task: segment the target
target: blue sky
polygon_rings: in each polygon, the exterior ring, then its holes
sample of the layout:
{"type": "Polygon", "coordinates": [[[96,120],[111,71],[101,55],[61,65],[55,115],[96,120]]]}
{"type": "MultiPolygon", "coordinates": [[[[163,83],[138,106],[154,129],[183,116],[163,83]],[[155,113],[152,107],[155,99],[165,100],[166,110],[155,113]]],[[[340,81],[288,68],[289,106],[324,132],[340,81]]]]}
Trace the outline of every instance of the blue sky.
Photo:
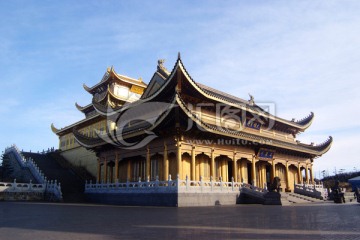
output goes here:
{"type": "Polygon", "coordinates": [[[315,162],[315,171],[328,170],[331,174],[335,168],[351,170],[355,167],[360,170],[360,161],[357,153],[359,132],[360,74],[360,1],[172,1],[25,1],[0,1],[0,78],[2,90],[0,101],[0,150],[15,142],[22,149],[35,151],[58,145],[57,138],[51,131],[49,124],[53,123],[58,127],[63,127],[83,117],[73,104],[87,105],[91,100],[90,95],[81,88],[83,83],[92,86],[100,80],[107,67],[113,65],[118,73],[137,78],[141,77],[147,83],[156,69],[157,59],[164,58],[168,69],[173,68],[179,50],[186,68],[196,81],[246,99],[251,92],[257,102],[271,102],[276,104],[277,115],[289,119],[306,117],[312,110],[316,116],[313,125],[298,137],[303,142],[322,143],[331,134],[334,138],[334,144],[329,152],[315,162]]]}

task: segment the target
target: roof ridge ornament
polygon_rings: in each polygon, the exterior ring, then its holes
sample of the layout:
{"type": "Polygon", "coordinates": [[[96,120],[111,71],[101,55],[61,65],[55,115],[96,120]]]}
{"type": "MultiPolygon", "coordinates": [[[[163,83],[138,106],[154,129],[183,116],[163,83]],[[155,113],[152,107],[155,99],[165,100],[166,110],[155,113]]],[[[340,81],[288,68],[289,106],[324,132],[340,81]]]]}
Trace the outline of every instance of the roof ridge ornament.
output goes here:
{"type": "Polygon", "coordinates": [[[157,70],[159,71],[161,70],[165,72],[165,73],[169,73],[169,72],[165,66],[164,65],[165,59],[159,59],[158,62],[157,70]]]}
{"type": "Polygon", "coordinates": [[[178,60],[181,60],[181,55],[179,50],[178,55],[178,60]]]}
{"type": "Polygon", "coordinates": [[[248,101],[251,106],[253,106],[255,103],[253,95],[252,96],[249,92],[248,94],[250,97],[250,99],[248,101]]]}
{"type": "Polygon", "coordinates": [[[158,61],[158,65],[159,67],[163,67],[163,65],[165,61],[165,59],[159,59],[158,61]]]}

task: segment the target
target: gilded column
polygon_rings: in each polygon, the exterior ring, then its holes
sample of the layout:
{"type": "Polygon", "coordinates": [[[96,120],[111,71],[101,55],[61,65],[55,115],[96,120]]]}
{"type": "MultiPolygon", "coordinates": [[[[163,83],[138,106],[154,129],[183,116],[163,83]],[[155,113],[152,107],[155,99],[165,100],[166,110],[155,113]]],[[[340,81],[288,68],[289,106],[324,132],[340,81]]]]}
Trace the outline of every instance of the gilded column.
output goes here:
{"type": "Polygon", "coordinates": [[[100,158],[98,158],[98,162],[97,175],[97,182],[100,182],[101,180],[101,165],[100,158]]]}
{"type": "Polygon", "coordinates": [[[117,151],[115,154],[115,181],[118,181],[119,177],[119,157],[117,151]]]}
{"type": "Polygon", "coordinates": [[[146,153],[146,163],[145,165],[146,171],[145,182],[149,177],[150,179],[150,150],[148,145],[146,153]]]}
{"type": "Polygon", "coordinates": [[[253,156],[252,161],[252,177],[251,175],[252,179],[252,183],[255,187],[256,185],[256,171],[255,166],[256,160],[255,156],[253,156]]]}
{"type": "Polygon", "coordinates": [[[196,158],[195,153],[195,146],[192,146],[191,155],[191,174],[190,178],[193,182],[194,181],[196,180],[196,176],[195,165],[196,163],[195,156],[196,158]]]}
{"type": "Polygon", "coordinates": [[[169,170],[169,163],[168,156],[167,147],[166,143],[164,143],[164,147],[163,164],[163,181],[164,181],[168,180],[169,170]]]}
{"type": "Polygon", "coordinates": [[[233,155],[233,169],[232,173],[234,180],[234,182],[237,182],[237,171],[238,173],[237,169],[236,154],[235,152],[233,155]]]}
{"type": "Polygon", "coordinates": [[[229,165],[227,160],[223,160],[223,163],[224,177],[225,180],[223,181],[229,181],[229,173],[228,171],[229,165]]]}
{"type": "Polygon", "coordinates": [[[211,172],[211,176],[214,181],[215,179],[215,158],[214,149],[212,149],[211,152],[211,167],[210,165],[211,172]]]}
{"type": "Polygon", "coordinates": [[[242,182],[243,180],[242,164],[242,160],[240,159],[238,164],[238,168],[237,172],[238,174],[238,179],[237,177],[238,182],[242,182]]]}
{"type": "Polygon", "coordinates": [[[300,161],[298,164],[298,183],[301,184],[302,184],[302,177],[300,167],[300,161]]]}
{"type": "Polygon", "coordinates": [[[275,162],[276,161],[272,160],[272,167],[271,178],[270,182],[272,183],[272,182],[276,175],[275,168],[275,162]]]}
{"type": "Polygon", "coordinates": [[[108,181],[108,171],[107,160],[105,156],[104,161],[104,182],[107,183],[108,181]]]}
{"type": "Polygon", "coordinates": [[[305,168],[306,180],[306,184],[309,184],[309,176],[308,169],[308,165],[307,163],[305,168]]]}
{"type": "Polygon", "coordinates": [[[313,164],[311,164],[310,167],[310,174],[311,184],[314,184],[314,180],[313,169],[313,164]]]}
{"type": "Polygon", "coordinates": [[[289,176],[288,161],[286,161],[286,190],[289,191],[290,191],[290,187],[289,176]]]}
{"type": "MultiPolygon", "coordinates": [[[[181,169],[182,171],[181,166],[182,161],[181,150],[181,143],[179,140],[177,143],[177,173],[180,179],[181,175],[181,169]]],[[[176,176],[173,177],[176,178],[176,176]]]]}

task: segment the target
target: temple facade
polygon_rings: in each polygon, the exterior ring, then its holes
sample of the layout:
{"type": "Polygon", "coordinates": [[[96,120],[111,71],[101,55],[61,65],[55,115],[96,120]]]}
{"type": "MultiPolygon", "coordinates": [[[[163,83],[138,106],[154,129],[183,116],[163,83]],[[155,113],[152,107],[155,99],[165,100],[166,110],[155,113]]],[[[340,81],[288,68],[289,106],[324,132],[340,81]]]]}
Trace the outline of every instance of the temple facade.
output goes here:
{"type": "Polygon", "coordinates": [[[52,129],[59,137],[59,147],[64,157],[75,164],[84,166],[97,177],[98,182],[111,183],[153,181],[158,180],[166,182],[169,178],[196,181],[217,181],[246,183],[265,189],[275,176],[280,178],[282,191],[293,191],[295,184],[314,183],[313,163],[315,159],[321,156],[330,149],[332,142],[331,136],[321,144],[305,144],[296,139],[297,135],[309,128],[314,118],[313,112],[301,120],[287,120],[270,113],[251,96],[249,100],[242,99],[217,90],[194,81],[186,70],[179,56],[172,70],[168,71],[164,66],[163,60],[159,60],[157,68],[148,85],[139,80],[117,74],[113,68],[109,68],[100,82],[91,88],[84,85],[85,90],[92,95],[92,102],[84,107],[75,105],[85,115],[84,119],[69,126],[59,129],[52,125],[52,129]]]}

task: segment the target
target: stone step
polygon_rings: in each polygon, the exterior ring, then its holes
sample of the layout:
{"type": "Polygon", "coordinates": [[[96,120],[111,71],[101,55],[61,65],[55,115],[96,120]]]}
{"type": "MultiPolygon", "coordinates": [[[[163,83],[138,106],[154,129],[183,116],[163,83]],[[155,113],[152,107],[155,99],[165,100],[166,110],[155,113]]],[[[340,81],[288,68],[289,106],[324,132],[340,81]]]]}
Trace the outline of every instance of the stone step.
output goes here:
{"type": "Polygon", "coordinates": [[[288,200],[294,203],[309,203],[310,201],[304,199],[293,197],[294,196],[290,196],[289,195],[288,200]]]}
{"type": "Polygon", "coordinates": [[[293,204],[294,203],[290,198],[289,200],[289,196],[285,193],[281,193],[281,205],[284,206],[289,206],[293,204]]]}
{"type": "Polygon", "coordinates": [[[302,195],[297,193],[288,193],[290,199],[296,203],[310,203],[323,202],[325,201],[321,200],[307,196],[302,195]]]}

